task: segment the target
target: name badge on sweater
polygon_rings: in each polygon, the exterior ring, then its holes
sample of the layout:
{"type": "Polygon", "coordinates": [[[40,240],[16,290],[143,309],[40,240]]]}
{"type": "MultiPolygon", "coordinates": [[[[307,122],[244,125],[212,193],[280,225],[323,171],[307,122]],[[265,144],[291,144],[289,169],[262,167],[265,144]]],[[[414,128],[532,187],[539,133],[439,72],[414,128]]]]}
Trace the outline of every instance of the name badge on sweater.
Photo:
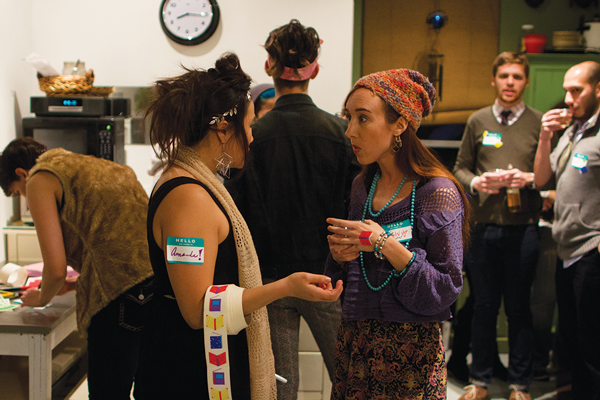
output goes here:
{"type": "Polygon", "coordinates": [[[393,236],[397,241],[402,242],[408,241],[412,239],[412,228],[410,224],[410,220],[408,219],[406,220],[397,222],[382,226],[382,227],[388,234],[393,236]]]}
{"type": "Polygon", "coordinates": [[[588,156],[579,153],[575,153],[573,157],[572,156],[571,166],[579,170],[582,174],[586,172],[587,172],[587,170],[588,156]]]}
{"type": "Polygon", "coordinates": [[[498,148],[502,146],[503,145],[502,140],[502,134],[497,132],[489,132],[486,130],[483,134],[483,138],[482,145],[485,146],[492,146],[498,148]]]}
{"type": "Polygon", "coordinates": [[[167,261],[170,263],[193,264],[204,264],[204,240],[200,238],[170,237],[168,237],[166,250],[167,256],[167,261]]]}

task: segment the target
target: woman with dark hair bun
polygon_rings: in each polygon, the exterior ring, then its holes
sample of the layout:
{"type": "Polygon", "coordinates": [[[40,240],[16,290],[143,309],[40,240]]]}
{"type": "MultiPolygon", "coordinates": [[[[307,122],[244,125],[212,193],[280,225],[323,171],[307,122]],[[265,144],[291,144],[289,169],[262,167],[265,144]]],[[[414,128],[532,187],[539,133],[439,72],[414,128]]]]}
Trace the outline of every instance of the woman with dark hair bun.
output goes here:
{"type": "Polygon", "coordinates": [[[147,231],[150,259],[155,275],[153,283],[157,291],[156,306],[144,337],[139,373],[135,383],[135,399],[166,399],[175,398],[224,399],[228,398],[262,400],[276,398],[275,373],[270,345],[268,318],[265,305],[284,296],[294,296],[313,301],[337,301],[343,288],[339,283],[333,289],[330,278],[321,275],[298,273],[267,285],[262,286],[257,256],[246,224],[225,188],[215,174],[229,176],[229,168],[243,168],[252,138],[251,122],[254,118],[254,107],[249,97],[250,79],[242,70],[236,55],[227,53],[209,70],[186,69],[183,75],[155,82],[156,96],[149,106],[148,113],[152,113],[150,138],[167,164],[154,189],[148,207],[147,231]]]}
{"type": "Polygon", "coordinates": [[[331,399],[446,399],[446,369],[440,323],[450,317],[450,308],[463,287],[462,274],[463,244],[468,242],[470,214],[462,185],[420,141],[416,134],[422,118],[430,113],[436,98],[435,89],[423,75],[412,70],[399,69],[371,74],[360,79],[346,98],[344,112],[349,122],[347,133],[359,162],[364,166],[363,171],[355,180],[350,201],[349,220],[328,218],[330,252],[325,273],[334,279],[342,279],[346,286],[342,304],[342,323],[339,331],[336,352],[337,367],[331,399]]]}

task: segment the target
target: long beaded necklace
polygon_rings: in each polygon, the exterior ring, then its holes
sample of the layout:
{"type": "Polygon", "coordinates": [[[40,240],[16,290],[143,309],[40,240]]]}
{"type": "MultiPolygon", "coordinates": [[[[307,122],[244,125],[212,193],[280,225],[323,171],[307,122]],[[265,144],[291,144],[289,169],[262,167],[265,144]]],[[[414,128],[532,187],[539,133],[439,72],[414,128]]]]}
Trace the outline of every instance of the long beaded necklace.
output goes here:
{"type": "MultiPolygon", "coordinates": [[[[364,222],[368,210],[372,217],[378,217],[383,211],[389,207],[389,206],[397,196],[406,180],[406,175],[397,189],[395,193],[385,206],[377,212],[373,212],[372,207],[372,203],[378,179],[382,176],[379,170],[375,175],[365,204],[361,221],[364,222]]],[[[400,276],[393,267],[392,270],[385,281],[380,285],[376,287],[373,286],[368,279],[365,267],[364,266],[364,260],[363,253],[361,250],[359,254],[361,269],[367,285],[372,291],[378,291],[384,288],[391,280],[394,275],[400,276]]],[[[410,225],[411,233],[414,221],[414,210],[415,196],[416,180],[413,180],[413,184],[411,196],[410,225]]],[[[403,242],[406,249],[410,241],[403,242]]]]}

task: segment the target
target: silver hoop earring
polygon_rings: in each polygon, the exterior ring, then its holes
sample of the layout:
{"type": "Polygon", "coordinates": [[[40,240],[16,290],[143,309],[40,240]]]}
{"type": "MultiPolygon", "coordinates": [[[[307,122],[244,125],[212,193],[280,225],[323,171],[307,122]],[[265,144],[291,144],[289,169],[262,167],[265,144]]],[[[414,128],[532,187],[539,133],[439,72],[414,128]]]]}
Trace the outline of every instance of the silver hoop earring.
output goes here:
{"type": "Polygon", "coordinates": [[[394,143],[392,147],[392,151],[395,153],[396,153],[401,150],[402,145],[402,141],[400,137],[401,136],[396,136],[394,140],[394,143]]]}
{"type": "Polygon", "coordinates": [[[218,156],[214,158],[216,165],[217,170],[222,177],[229,179],[230,177],[230,166],[234,158],[225,151],[225,142],[222,145],[222,153],[218,156]]]}

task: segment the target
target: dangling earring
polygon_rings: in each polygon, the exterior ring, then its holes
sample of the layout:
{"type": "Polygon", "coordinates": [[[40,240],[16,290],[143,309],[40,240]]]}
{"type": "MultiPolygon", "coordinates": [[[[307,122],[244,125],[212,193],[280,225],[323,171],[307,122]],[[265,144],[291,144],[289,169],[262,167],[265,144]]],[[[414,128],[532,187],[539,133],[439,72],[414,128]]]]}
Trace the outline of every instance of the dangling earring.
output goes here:
{"type": "Polygon", "coordinates": [[[222,143],[222,153],[218,156],[214,158],[216,165],[217,170],[222,177],[229,179],[230,177],[230,166],[234,158],[225,151],[225,143],[222,143]]]}
{"type": "Polygon", "coordinates": [[[392,149],[393,152],[396,153],[399,151],[402,146],[402,141],[400,137],[401,136],[396,136],[394,140],[394,143],[392,149]]]}

